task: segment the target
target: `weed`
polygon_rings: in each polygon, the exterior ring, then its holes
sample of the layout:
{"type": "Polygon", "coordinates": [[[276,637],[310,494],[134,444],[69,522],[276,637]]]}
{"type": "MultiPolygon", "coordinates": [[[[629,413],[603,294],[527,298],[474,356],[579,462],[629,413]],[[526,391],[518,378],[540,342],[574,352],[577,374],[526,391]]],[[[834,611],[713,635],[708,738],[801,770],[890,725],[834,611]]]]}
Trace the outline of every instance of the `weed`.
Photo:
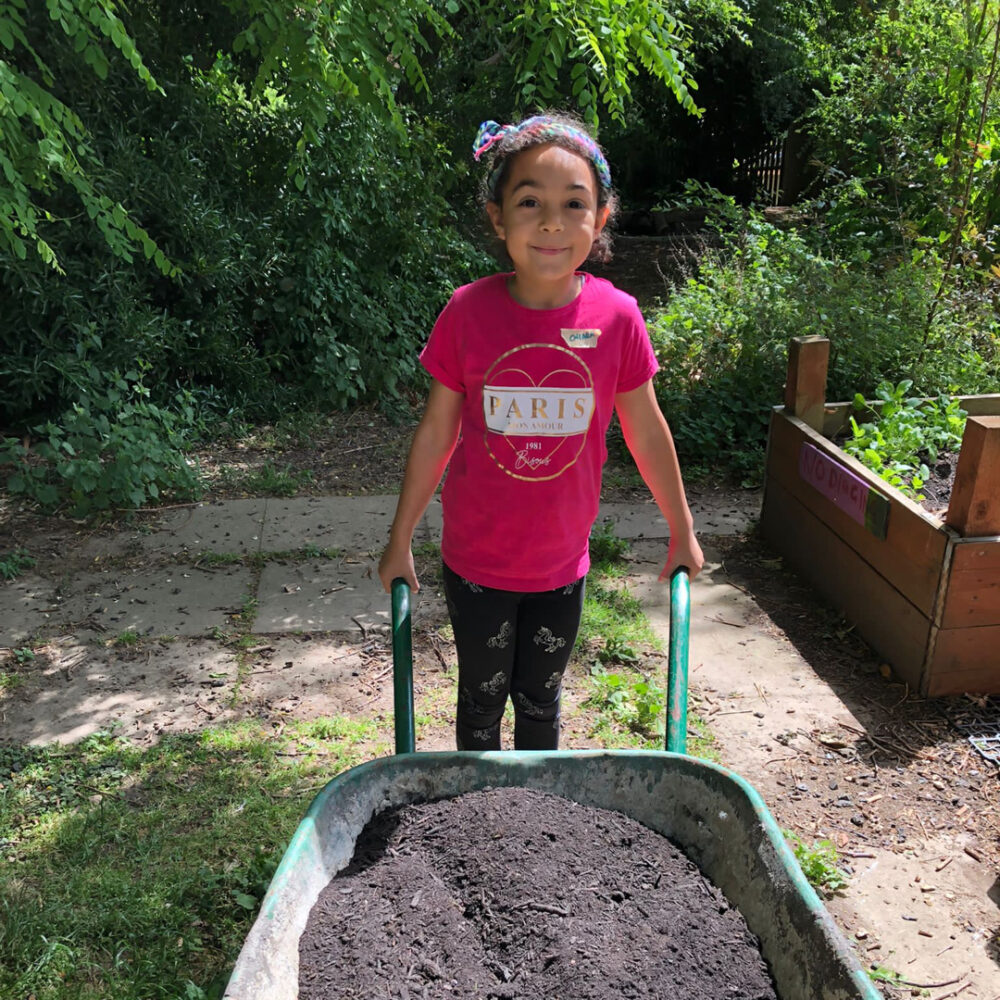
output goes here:
{"type": "Polygon", "coordinates": [[[592,564],[603,565],[620,563],[624,560],[629,550],[629,545],[628,541],[617,536],[614,531],[614,523],[608,519],[599,524],[595,524],[590,533],[589,548],[592,564]]]}
{"type": "Polygon", "coordinates": [[[13,580],[25,570],[34,566],[36,561],[25,549],[18,547],[14,551],[0,557],[0,578],[7,580],[13,580]]]}
{"type": "Polygon", "coordinates": [[[232,617],[240,629],[244,631],[249,631],[252,627],[258,611],[258,599],[252,594],[247,594],[244,599],[240,611],[232,617]]]}
{"type": "Polygon", "coordinates": [[[139,633],[131,629],[126,629],[121,632],[111,640],[111,645],[117,645],[127,647],[137,645],[141,640],[139,633]]]}
{"type": "Polygon", "coordinates": [[[809,847],[792,831],[784,830],[783,834],[789,843],[808,882],[816,889],[832,895],[847,886],[848,880],[837,864],[838,859],[835,847],[829,840],[817,840],[809,847]]]}
{"type": "Polygon", "coordinates": [[[638,735],[646,737],[662,736],[665,724],[664,712],[667,692],[653,680],[637,672],[609,672],[596,666],[591,668],[590,677],[592,692],[585,703],[605,714],[618,726],[638,735]]]}
{"type": "Polygon", "coordinates": [[[217,566],[238,564],[242,562],[244,557],[236,553],[231,553],[201,552],[194,561],[194,566],[217,566]]]}
{"type": "Polygon", "coordinates": [[[15,673],[11,673],[0,670],[0,694],[7,692],[11,692],[17,688],[23,681],[22,677],[15,673]]]}
{"type": "Polygon", "coordinates": [[[272,462],[268,462],[257,469],[236,469],[229,467],[222,470],[222,479],[226,485],[243,491],[249,494],[261,496],[290,497],[295,495],[302,486],[313,481],[314,477],[311,470],[295,470],[289,465],[279,470],[272,462]]]}
{"type": "Polygon", "coordinates": [[[19,666],[36,660],[36,653],[32,648],[27,646],[13,649],[13,656],[15,661],[19,666]]]}

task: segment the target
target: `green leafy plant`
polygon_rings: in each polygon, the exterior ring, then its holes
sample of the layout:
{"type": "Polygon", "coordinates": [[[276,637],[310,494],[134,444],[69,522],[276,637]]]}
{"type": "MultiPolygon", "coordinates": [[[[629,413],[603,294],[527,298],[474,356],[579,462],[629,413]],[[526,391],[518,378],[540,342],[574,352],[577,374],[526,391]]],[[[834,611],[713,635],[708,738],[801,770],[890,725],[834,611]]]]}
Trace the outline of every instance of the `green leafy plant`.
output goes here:
{"type": "Polygon", "coordinates": [[[153,404],[143,378],[148,365],[138,364],[137,370],[104,374],[88,362],[86,368],[88,379],[77,400],[57,421],[49,421],[34,429],[40,439],[31,444],[11,437],[0,442],[0,463],[14,467],[6,483],[10,494],[35,500],[46,511],[66,505],[77,517],[118,508],[138,508],[167,494],[187,498],[199,495],[201,488],[199,473],[187,457],[188,437],[195,416],[186,393],[177,393],[174,411],[153,404]]]}
{"type": "Polygon", "coordinates": [[[790,845],[804,875],[811,885],[818,890],[832,894],[846,887],[848,883],[847,877],[838,866],[837,850],[829,840],[817,840],[808,846],[796,833],[784,829],[783,834],[790,845]]]}
{"type": "Polygon", "coordinates": [[[16,547],[14,551],[0,557],[0,578],[7,580],[13,580],[25,570],[35,565],[35,560],[23,547],[16,547]]]}
{"type": "Polygon", "coordinates": [[[624,560],[629,550],[629,544],[627,540],[616,535],[614,525],[611,520],[606,520],[598,524],[596,522],[590,531],[589,548],[592,563],[600,565],[606,564],[619,563],[624,560]]]}
{"type": "Polygon", "coordinates": [[[664,714],[666,695],[665,690],[653,680],[639,673],[610,671],[595,665],[591,667],[589,678],[593,690],[585,704],[608,715],[614,723],[634,733],[647,736],[662,735],[665,724],[664,714]]]}
{"type": "MultiPolygon", "coordinates": [[[[851,436],[841,444],[842,449],[905,494],[918,501],[925,497],[920,491],[930,474],[928,465],[936,462],[941,451],[959,451],[967,415],[958,400],[945,395],[932,399],[908,396],[913,384],[908,378],[894,385],[888,382],[882,383],[876,390],[875,419],[860,423],[854,414],[850,416],[851,436]]],[[[871,407],[858,393],[854,399],[854,411],[871,413],[871,407]]]]}

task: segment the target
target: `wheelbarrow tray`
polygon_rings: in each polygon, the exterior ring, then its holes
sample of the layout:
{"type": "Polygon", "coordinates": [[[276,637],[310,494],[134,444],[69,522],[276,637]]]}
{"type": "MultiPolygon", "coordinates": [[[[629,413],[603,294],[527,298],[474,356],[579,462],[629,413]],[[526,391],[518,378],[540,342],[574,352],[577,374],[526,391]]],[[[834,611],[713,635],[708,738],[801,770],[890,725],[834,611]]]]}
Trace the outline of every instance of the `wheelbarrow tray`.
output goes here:
{"type": "Polygon", "coordinates": [[[357,839],[372,816],[390,807],[436,800],[490,787],[522,787],[550,793],[590,806],[618,811],[673,840],[742,913],[768,964],[781,1000],[879,1000],[881,995],[866,976],[852,950],[808,882],[759,794],[734,772],[702,760],[666,751],[597,751],[404,753],[363,763],[332,779],[318,794],[294,834],[241,951],[224,997],[228,1000],[292,1000],[298,996],[299,941],[318,895],[352,858],[357,839]]]}

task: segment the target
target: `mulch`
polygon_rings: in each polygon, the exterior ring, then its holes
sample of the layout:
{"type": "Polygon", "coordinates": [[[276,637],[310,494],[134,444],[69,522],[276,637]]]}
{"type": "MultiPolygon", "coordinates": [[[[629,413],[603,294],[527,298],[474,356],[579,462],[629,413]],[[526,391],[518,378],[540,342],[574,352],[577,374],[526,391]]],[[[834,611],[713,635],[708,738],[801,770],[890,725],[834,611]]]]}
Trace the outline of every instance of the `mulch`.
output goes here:
{"type": "Polygon", "coordinates": [[[523,788],[475,791],[450,799],[406,806],[376,815],[360,836],[353,861],[322,891],[300,939],[300,1000],[343,998],[435,998],[619,1000],[671,997],[699,1000],[774,1000],[776,993],[755,939],[742,916],[671,841],[626,816],[523,788]]]}

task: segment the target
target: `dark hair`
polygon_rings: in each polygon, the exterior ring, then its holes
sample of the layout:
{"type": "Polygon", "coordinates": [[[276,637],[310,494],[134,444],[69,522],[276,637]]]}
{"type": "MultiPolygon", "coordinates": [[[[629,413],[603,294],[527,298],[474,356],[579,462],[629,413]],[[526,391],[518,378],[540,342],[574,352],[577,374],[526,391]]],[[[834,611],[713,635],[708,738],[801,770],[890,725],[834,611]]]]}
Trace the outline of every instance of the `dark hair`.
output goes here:
{"type": "Polygon", "coordinates": [[[505,129],[501,138],[492,145],[489,154],[488,169],[480,187],[480,199],[484,207],[488,202],[501,203],[505,184],[513,161],[517,154],[540,145],[548,144],[555,145],[582,156],[590,163],[596,182],[598,208],[609,207],[608,221],[595,239],[587,259],[605,263],[612,257],[610,224],[617,215],[618,199],[610,184],[610,175],[603,152],[583,122],[574,115],[563,112],[545,112],[524,120],[519,126],[505,129]],[[597,166],[598,157],[607,177],[607,183],[603,180],[597,166]]]}

